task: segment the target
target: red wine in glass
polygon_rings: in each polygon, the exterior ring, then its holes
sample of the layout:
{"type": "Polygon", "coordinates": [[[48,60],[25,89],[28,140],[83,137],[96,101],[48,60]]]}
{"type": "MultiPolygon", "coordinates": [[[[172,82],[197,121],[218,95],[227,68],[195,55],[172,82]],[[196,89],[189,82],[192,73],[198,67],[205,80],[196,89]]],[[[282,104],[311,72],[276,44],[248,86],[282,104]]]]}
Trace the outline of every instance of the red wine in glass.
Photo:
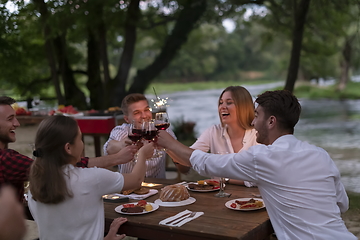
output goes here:
{"type": "Polygon", "coordinates": [[[149,130],[148,132],[147,130],[143,136],[143,138],[149,141],[152,141],[157,135],[157,130],[149,130]]]}
{"type": "Polygon", "coordinates": [[[170,125],[170,123],[159,123],[161,124],[156,124],[155,127],[159,130],[166,130],[170,125]]]}
{"type": "Polygon", "coordinates": [[[143,129],[132,129],[132,133],[135,134],[142,136],[143,134],[143,129]]]}
{"type": "Polygon", "coordinates": [[[132,135],[128,135],[129,138],[134,144],[141,140],[142,136],[141,134],[134,134],[132,135]]]}

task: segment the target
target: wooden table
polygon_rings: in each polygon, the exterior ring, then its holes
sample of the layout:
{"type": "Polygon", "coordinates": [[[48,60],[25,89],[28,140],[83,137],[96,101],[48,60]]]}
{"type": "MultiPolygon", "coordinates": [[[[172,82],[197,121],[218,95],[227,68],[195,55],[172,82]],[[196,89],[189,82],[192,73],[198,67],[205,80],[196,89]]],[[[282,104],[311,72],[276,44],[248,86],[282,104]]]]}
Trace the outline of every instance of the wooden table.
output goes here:
{"type": "MultiPolygon", "coordinates": [[[[207,240],[211,239],[232,240],[238,239],[245,240],[259,240],[268,239],[273,232],[273,229],[267,213],[265,209],[253,211],[237,211],[226,208],[225,203],[232,199],[247,197],[251,197],[251,193],[258,193],[257,188],[250,188],[228,184],[225,191],[233,194],[228,198],[218,198],[214,196],[215,192],[199,193],[201,192],[190,192],[190,195],[196,199],[196,202],[190,205],[178,207],[164,207],[160,206],[158,210],[148,214],[138,215],[126,215],[115,212],[115,208],[120,203],[104,203],[105,209],[105,231],[107,232],[112,221],[118,217],[126,217],[128,222],[121,226],[119,232],[127,235],[150,240],[167,240],[171,239],[178,240],[207,240]],[[172,227],[159,225],[160,221],[187,209],[193,211],[203,211],[204,215],[179,227],[172,227]]],[[[147,179],[146,182],[157,183],[161,183],[165,185],[154,187],[159,189],[163,186],[172,183],[168,180],[162,179],[147,179]]],[[[153,202],[159,197],[159,193],[146,199],[149,202],[153,202]]]]}

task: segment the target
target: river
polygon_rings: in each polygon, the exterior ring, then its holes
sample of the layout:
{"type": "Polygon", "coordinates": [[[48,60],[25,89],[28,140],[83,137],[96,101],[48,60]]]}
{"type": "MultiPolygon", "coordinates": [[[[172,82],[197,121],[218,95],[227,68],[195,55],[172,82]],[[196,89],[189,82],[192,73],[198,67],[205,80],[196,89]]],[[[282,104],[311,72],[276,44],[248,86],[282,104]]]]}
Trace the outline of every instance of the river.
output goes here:
{"type": "MultiPolygon", "coordinates": [[[[360,100],[315,100],[299,99],[302,107],[302,113],[299,122],[295,128],[295,136],[300,139],[316,145],[325,149],[331,156],[341,172],[343,182],[347,190],[360,193],[360,116],[360,100]]],[[[169,97],[167,110],[171,120],[175,121],[182,118],[186,121],[191,121],[196,123],[195,130],[197,136],[210,126],[219,123],[219,119],[217,109],[217,104],[218,98],[223,89],[177,92],[159,96],[162,98],[169,97]]],[[[254,97],[266,90],[271,89],[277,86],[283,86],[282,82],[260,85],[244,85],[254,97]]],[[[155,98],[151,94],[147,98],[155,98]]]]}

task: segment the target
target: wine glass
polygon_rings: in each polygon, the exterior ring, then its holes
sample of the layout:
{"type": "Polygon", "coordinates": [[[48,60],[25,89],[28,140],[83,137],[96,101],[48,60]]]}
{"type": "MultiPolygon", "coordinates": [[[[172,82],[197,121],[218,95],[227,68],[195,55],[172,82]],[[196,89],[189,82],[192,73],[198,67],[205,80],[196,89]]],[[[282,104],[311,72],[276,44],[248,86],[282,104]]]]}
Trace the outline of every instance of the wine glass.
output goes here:
{"type": "Polygon", "coordinates": [[[130,140],[131,140],[133,145],[136,145],[141,139],[143,135],[143,127],[142,123],[140,123],[134,120],[130,125],[128,129],[128,136],[130,140]]]}
{"type": "MultiPolygon", "coordinates": [[[[151,142],[155,141],[156,135],[157,137],[158,131],[156,127],[155,120],[155,119],[151,119],[145,122],[144,121],[144,126],[143,139],[148,140],[146,141],[151,142]]],[[[162,156],[161,152],[160,152],[156,149],[155,148],[155,152],[153,156],[151,157],[155,158],[160,157],[162,156]]]]}
{"type": "MultiPolygon", "coordinates": [[[[159,112],[155,114],[155,125],[158,130],[166,130],[170,125],[170,123],[168,115],[166,112],[159,112]]],[[[161,151],[166,151],[166,149],[164,148],[162,148],[161,151]]]]}
{"type": "MultiPolygon", "coordinates": [[[[214,195],[217,197],[230,197],[231,194],[227,193],[224,191],[225,185],[225,181],[224,177],[220,177],[219,179],[220,183],[220,189],[218,193],[214,195]]],[[[220,155],[229,154],[228,152],[227,152],[218,152],[215,154],[222,154],[220,155]]]]}
{"type": "Polygon", "coordinates": [[[158,130],[166,130],[170,125],[168,114],[165,112],[159,112],[155,114],[155,125],[158,130]]]}

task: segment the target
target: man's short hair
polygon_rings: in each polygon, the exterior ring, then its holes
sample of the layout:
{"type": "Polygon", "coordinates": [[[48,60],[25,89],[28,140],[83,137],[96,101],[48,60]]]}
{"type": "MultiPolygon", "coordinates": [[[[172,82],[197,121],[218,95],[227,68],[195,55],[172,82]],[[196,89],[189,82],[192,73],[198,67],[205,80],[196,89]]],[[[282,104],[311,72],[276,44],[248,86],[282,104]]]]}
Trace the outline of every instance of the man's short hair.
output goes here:
{"type": "Polygon", "coordinates": [[[15,103],[17,101],[13,99],[13,98],[5,96],[0,96],[0,105],[11,105],[15,103]]]}
{"type": "Polygon", "coordinates": [[[128,116],[128,108],[130,104],[138,102],[143,100],[148,101],[146,97],[142,94],[138,93],[134,93],[126,96],[122,101],[121,106],[121,110],[123,111],[124,115],[128,116]]]}
{"type": "Polygon", "coordinates": [[[287,130],[293,133],[295,125],[296,125],[299,119],[301,111],[301,106],[298,100],[290,91],[286,90],[278,90],[274,91],[267,91],[259,95],[255,102],[257,103],[264,109],[265,117],[275,116],[279,125],[282,129],[287,130]]]}

